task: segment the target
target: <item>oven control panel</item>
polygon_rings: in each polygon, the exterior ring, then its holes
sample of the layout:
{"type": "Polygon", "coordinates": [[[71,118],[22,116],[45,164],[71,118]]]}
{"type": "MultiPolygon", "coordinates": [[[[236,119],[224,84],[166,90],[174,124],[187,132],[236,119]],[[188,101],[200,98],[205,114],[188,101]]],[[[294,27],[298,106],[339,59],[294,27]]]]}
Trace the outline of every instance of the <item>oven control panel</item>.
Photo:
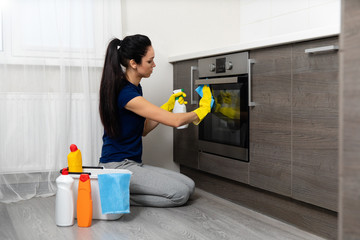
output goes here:
{"type": "Polygon", "coordinates": [[[226,55],[211,57],[207,58],[199,59],[198,64],[199,74],[199,78],[215,77],[220,76],[228,76],[233,75],[248,74],[248,52],[242,52],[240,53],[230,54],[226,55]]]}

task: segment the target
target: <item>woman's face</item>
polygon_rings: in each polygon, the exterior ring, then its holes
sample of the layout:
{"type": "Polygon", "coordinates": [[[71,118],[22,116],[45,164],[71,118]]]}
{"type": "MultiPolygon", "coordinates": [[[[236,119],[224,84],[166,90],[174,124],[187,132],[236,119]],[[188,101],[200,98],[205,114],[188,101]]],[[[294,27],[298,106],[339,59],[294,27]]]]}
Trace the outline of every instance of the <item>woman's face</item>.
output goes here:
{"type": "Polygon", "coordinates": [[[149,78],[152,73],[153,69],[156,65],[154,61],[155,53],[154,55],[154,50],[152,46],[149,46],[147,51],[146,55],[142,57],[141,62],[142,63],[137,66],[137,70],[139,74],[140,75],[145,78],[149,78]]]}

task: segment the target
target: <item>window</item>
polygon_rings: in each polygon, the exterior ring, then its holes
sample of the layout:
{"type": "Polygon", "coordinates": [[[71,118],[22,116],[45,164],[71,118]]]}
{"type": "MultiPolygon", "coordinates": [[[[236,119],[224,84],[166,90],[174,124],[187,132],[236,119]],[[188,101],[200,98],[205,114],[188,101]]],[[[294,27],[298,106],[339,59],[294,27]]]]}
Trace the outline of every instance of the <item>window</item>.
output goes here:
{"type": "Polygon", "coordinates": [[[78,1],[62,0],[60,4],[53,0],[40,0],[39,4],[35,4],[31,1],[23,0],[16,7],[18,10],[15,19],[17,19],[16,26],[22,37],[21,45],[26,48],[38,48],[42,47],[46,49],[54,49],[63,48],[68,50],[73,49],[93,48],[93,2],[89,1],[78,1]],[[84,42],[82,40],[86,37],[88,40],[84,42]]]}
{"type": "Polygon", "coordinates": [[[105,52],[105,47],[112,36],[116,36],[121,37],[121,1],[115,0],[100,1],[94,0],[12,0],[7,8],[10,11],[3,15],[3,26],[0,30],[0,48],[5,52],[6,59],[0,57],[0,62],[28,62],[33,63],[44,59],[48,62],[59,61],[59,56],[63,59],[70,59],[78,61],[84,58],[97,60],[102,59],[105,52]],[[1,37],[6,38],[6,46],[4,47],[4,41],[1,37]]]}
{"type": "Polygon", "coordinates": [[[61,0],[62,1],[50,0],[39,0],[35,2],[27,0],[17,0],[14,4],[12,20],[13,38],[12,42],[13,46],[14,54],[18,56],[30,55],[37,56],[57,56],[58,52],[75,54],[81,52],[90,52],[94,50],[94,1],[89,0],[83,1],[61,0]]]}

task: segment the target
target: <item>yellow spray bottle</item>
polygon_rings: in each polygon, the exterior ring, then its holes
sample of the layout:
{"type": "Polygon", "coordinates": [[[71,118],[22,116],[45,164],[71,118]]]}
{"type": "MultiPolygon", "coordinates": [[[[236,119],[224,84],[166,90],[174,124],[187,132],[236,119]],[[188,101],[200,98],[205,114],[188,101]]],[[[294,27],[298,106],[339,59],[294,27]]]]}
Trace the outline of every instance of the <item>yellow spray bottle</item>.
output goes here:
{"type": "Polygon", "coordinates": [[[67,159],[68,157],[68,162],[69,172],[82,172],[82,158],[80,150],[79,150],[75,144],[71,144],[70,149],[71,152],[68,154],[67,159]]]}

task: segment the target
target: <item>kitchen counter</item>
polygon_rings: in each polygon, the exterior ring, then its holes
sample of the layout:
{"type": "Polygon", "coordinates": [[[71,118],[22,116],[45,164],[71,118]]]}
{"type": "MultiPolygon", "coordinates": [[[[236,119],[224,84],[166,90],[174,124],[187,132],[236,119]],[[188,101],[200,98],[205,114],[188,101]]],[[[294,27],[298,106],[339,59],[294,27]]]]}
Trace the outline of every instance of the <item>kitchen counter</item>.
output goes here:
{"type": "Polygon", "coordinates": [[[216,48],[197,52],[187,53],[180,55],[170,56],[168,60],[171,63],[187,60],[217,55],[250,50],[260,48],[296,42],[315,39],[325,37],[336,36],[340,34],[340,26],[330,26],[332,27],[324,28],[314,29],[307,31],[299,32],[283,35],[278,36],[249,42],[245,42],[224,47],[216,48]]]}

